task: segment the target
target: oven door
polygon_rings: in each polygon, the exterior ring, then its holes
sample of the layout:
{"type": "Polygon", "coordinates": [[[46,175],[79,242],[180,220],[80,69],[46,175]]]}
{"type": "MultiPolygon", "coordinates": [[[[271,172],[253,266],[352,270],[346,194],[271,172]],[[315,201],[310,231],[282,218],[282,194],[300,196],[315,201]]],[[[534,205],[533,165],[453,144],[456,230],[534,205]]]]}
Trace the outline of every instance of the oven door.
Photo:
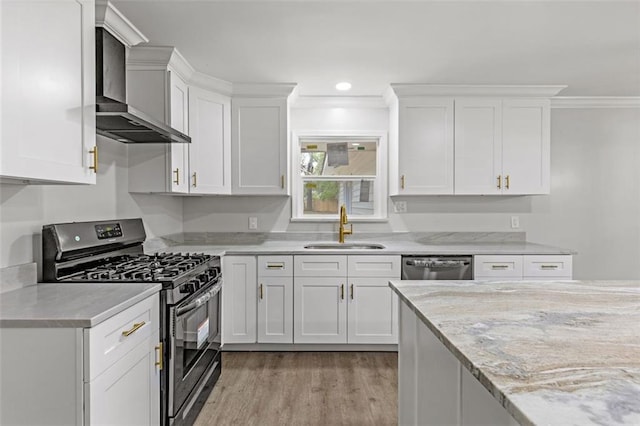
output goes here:
{"type": "Polygon", "coordinates": [[[221,309],[221,290],[222,283],[220,279],[216,284],[207,286],[177,305],[170,307],[171,335],[171,350],[169,376],[169,392],[168,411],[169,417],[173,417],[180,409],[214,360],[220,349],[221,343],[220,315],[221,309]]]}

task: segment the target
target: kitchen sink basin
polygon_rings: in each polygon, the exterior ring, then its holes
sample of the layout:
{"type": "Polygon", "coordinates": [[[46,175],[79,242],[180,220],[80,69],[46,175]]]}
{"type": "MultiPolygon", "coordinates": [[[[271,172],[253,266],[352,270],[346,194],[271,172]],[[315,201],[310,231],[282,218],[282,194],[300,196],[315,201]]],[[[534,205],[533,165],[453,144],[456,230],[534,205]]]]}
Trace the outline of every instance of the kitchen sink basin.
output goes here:
{"type": "Polygon", "coordinates": [[[321,249],[338,250],[342,249],[365,250],[372,250],[383,249],[386,247],[382,244],[370,243],[315,243],[304,246],[305,249],[321,249]]]}

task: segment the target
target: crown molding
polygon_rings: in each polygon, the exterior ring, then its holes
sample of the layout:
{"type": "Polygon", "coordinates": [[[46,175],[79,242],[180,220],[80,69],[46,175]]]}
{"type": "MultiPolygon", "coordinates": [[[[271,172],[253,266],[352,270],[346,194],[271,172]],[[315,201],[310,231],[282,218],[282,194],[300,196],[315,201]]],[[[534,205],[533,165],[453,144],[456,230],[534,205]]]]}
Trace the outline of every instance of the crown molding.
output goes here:
{"type": "Polygon", "coordinates": [[[167,46],[135,46],[130,48],[127,60],[127,70],[165,70],[169,67],[181,77],[185,82],[189,82],[196,71],[175,47],[167,46]]]}
{"type": "Polygon", "coordinates": [[[141,43],[146,43],[150,40],[141,32],[108,0],[96,0],[95,7],[95,11],[96,27],[101,27],[105,29],[115,37],[119,41],[128,47],[134,46],[141,43]]]}
{"type": "Polygon", "coordinates": [[[623,97],[607,96],[594,96],[590,97],[586,96],[576,96],[572,97],[555,97],[551,99],[551,108],[640,108],[640,97],[634,96],[623,97]]]}
{"type": "Polygon", "coordinates": [[[429,84],[397,84],[395,83],[390,85],[393,91],[398,97],[417,96],[463,96],[467,97],[478,96],[515,97],[536,97],[549,98],[554,96],[568,86],[564,85],[451,85],[429,84]]]}
{"type": "Polygon", "coordinates": [[[382,96],[298,96],[291,104],[291,108],[355,108],[384,109],[388,108],[382,96]]]}
{"type": "Polygon", "coordinates": [[[233,92],[233,84],[224,80],[219,79],[197,71],[194,72],[189,81],[189,83],[204,89],[210,90],[223,95],[227,96],[231,96],[233,92]]]}
{"type": "Polygon", "coordinates": [[[233,91],[232,95],[235,97],[266,97],[264,98],[273,97],[288,97],[296,87],[298,83],[233,83],[233,91]]]}

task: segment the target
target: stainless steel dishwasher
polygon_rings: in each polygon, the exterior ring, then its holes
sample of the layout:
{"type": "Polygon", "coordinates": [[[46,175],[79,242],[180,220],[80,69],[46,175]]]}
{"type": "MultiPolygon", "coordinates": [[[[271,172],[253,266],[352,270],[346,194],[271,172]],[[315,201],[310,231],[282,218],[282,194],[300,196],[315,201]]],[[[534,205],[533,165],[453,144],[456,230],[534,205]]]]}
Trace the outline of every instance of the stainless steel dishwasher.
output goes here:
{"type": "Polygon", "coordinates": [[[403,256],[401,278],[403,280],[473,280],[473,267],[472,256],[403,256]]]}

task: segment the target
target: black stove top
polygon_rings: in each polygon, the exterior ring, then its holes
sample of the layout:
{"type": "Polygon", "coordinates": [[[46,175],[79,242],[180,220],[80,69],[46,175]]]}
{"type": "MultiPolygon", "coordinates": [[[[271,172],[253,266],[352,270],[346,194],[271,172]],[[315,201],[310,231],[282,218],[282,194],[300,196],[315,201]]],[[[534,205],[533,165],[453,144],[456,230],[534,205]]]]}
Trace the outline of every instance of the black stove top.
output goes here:
{"type": "Polygon", "coordinates": [[[210,255],[198,253],[159,253],[151,255],[140,254],[136,255],[123,255],[111,258],[102,259],[98,265],[93,265],[81,271],[63,278],[64,281],[90,281],[94,282],[105,281],[111,282],[118,281],[126,282],[130,281],[159,282],[172,282],[187,274],[191,275],[198,270],[205,269],[214,257],[210,255]],[[199,268],[200,264],[205,266],[199,268]]]}

